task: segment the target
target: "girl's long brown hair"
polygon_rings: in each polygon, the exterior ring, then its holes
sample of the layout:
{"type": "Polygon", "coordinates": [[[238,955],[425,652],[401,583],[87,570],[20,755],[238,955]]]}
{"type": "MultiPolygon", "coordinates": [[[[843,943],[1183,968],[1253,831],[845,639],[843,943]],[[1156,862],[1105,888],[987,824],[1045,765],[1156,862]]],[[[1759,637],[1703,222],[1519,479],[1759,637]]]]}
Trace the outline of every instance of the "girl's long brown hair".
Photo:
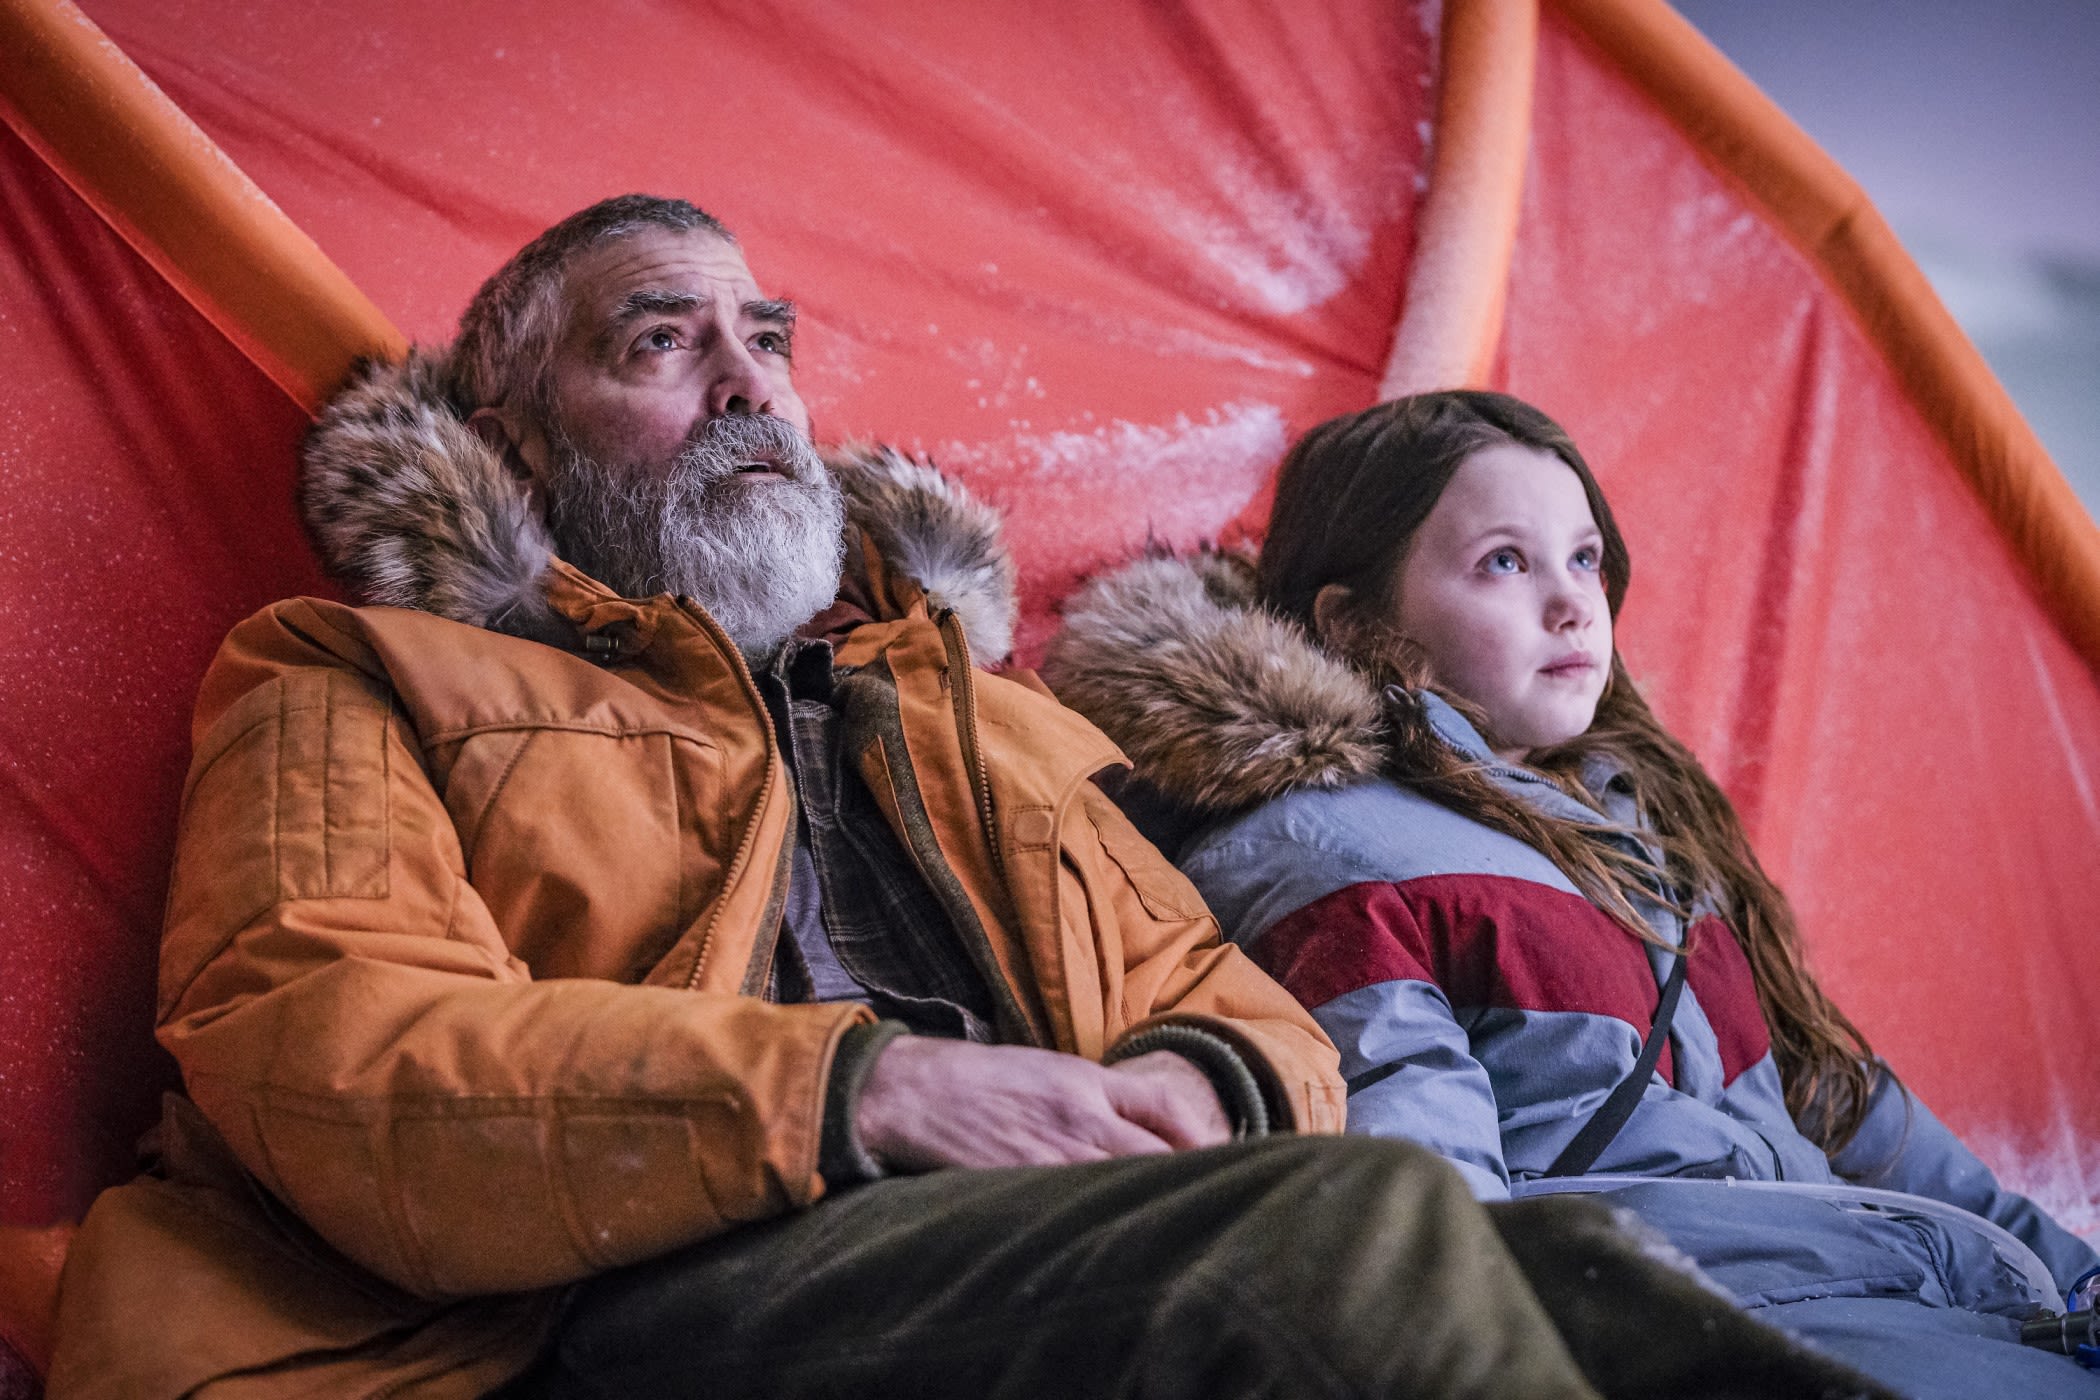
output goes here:
{"type": "MultiPolygon", "coordinates": [[[[1350,604],[1319,640],[1388,688],[1389,768],[1395,778],[1545,853],[1584,893],[1640,938],[1655,941],[1637,906],[1658,899],[1686,908],[1703,898],[1717,907],[1749,963],[1791,1113],[1825,1152],[1837,1152],[1857,1134],[1877,1073],[1867,1040],[1809,976],[1790,903],[1760,866],[1733,805],[1687,747],[1669,734],[1639,695],[1615,649],[1609,682],[1589,730],[1566,743],[1528,755],[1529,766],[1595,805],[1580,776],[1589,759],[1606,758],[1627,777],[1665,865],[1659,873],[1608,828],[1544,816],[1438,740],[1406,693],[1430,679],[1420,652],[1390,630],[1395,585],[1408,545],[1462,462],[1481,449],[1508,442],[1552,453],[1576,471],[1602,538],[1604,591],[1616,618],[1630,577],[1630,556],[1600,487],[1569,436],[1547,416],[1512,396],[1479,391],[1446,391],[1405,398],[1322,424],[1300,440],[1284,461],[1257,576],[1265,606],[1319,636],[1314,601],[1329,584],[1345,588],[1350,604]]],[[[1482,718],[1461,698],[1439,690],[1471,718],[1482,718]]]]}

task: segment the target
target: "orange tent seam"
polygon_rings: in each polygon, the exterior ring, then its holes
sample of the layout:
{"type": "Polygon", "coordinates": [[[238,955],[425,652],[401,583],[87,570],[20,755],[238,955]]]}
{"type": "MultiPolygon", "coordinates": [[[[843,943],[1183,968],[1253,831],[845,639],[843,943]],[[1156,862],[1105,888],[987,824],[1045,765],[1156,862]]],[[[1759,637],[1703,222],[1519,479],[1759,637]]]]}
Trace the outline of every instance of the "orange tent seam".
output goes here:
{"type": "Polygon", "coordinates": [[[2100,671],[2100,532],[2013,402],[1858,185],[1763,93],[1662,0],[1554,0],[1558,10],[1615,71],[1654,102],[1705,158],[1775,221],[1849,308],[1970,484],[2026,572],[2047,612],[2088,665],[2100,671]]]}
{"type": "Polygon", "coordinates": [[[1488,378],[1499,339],[1520,209],[1529,138],[1538,27],[1538,0],[1448,0],[1443,20],[1439,62],[1440,76],[1428,188],[1417,218],[1416,244],[1392,351],[1378,392],[1381,401],[1437,388],[1482,386],[1488,378]]]}
{"type": "Polygon", "coordinates": [[[0,115],[46,163],[187,300],[302,407],[314,411],[362,354],[400,357],[407,341],[351,281],[71,0],[0,0],[0,115]]]}

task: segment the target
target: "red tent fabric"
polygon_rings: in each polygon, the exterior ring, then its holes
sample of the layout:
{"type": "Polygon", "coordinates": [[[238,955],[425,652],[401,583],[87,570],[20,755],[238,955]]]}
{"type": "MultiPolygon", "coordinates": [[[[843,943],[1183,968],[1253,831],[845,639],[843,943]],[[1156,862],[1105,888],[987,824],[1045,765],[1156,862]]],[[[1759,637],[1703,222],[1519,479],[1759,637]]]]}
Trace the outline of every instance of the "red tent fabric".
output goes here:
{"type": "Polygon", "coordinates": [[[121,1175],[172,1071],[151,1044],[155,945],[196,682],[228,625],[280,593],[325,587],[291,513],[288,467],[305,415],[130,250],[10,133],[0,133],[0,622],[8,633],[0,702],[0,1162],[0,1219],[23,1224],[78,1217],[95,1189],[121,1175]]]}
{"type": "Polygon", "coordinates": [[[1762,858],[1798,905],[1817,971],[1882,1052],[1998,1170],[2045,1197],[2074,1227],[2094,1231],[2100,1094],[2080,1066],[2100,1025],[2100,983],[2089,957],[2100,874],[2100,690],[2092,670],[2038,605],[2024,571],[1889,366],[1819,271],[1569,23],[1548,12],[1540,49],[1533,145],[1496,383],[1557,415],[1588,453],[1630,534],[1635,568],[1624,625],[1628,663],[1661,714],[1711,767],[1741,810],[1762,858]]]}
{"type": "MultiPolygon", "coordinates": [[[[1376,398],[1402,312],[1429,296],[1417,237],[1438,121],[1443,8],[1434,3],[949,5],[400,3],[321,7],[85,0],[87,14],[410,337],[442,340],[477,281],[552,219],[610,192],[688,194],[739,230],[761,283],[803,303],[802,380],[823,436],[874,435],[926,452],[1005,507],[1026,584],[1023,660],[1039,648],[1072,581],[1143,544],[1259,531],[1268,475],[1297,432],[1376,398]]],[[[2092,1231],[2100,1104],[2083,1071],[2100,1046],[2100,970],[2082,949],[2100,893],[2100,684],[2085,646],[1972,482],[1971,463],[1841,277],[1602,40],[1589,3],[1546,6],[1499,344],[1485,376],[1561,416],[1601,471],[1635,551],[1625,650],[1660,710],[1726,782],[1803,913],[1815,966],[1872,1038],[2009,1179],[2092,1231]]],[[[117,1175],[168,1071],[149,1043],[154,934],[192,690],[219,633],[268,598],[321,587],[289,506],[299,408],[14,136],[0,135],[0,579],[16,642],[0,662],[0,998],[0,1219],[68,1217],[117,1175]]]]}

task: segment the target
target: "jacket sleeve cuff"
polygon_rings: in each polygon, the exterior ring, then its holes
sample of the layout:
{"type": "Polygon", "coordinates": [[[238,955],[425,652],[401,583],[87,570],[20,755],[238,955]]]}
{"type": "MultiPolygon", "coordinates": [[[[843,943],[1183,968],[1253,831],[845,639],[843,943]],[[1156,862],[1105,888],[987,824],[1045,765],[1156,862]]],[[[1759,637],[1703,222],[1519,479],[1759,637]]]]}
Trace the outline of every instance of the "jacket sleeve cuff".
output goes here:
{"type": "Polygon", "coordinates": [[[1114,1045],[1104,1058],[1103,1064],[1113,1064],[1159,1050],[1173,1051],[1196,1065],[1210,1081],[1233,1124],[1236,1139],[1265,1137],[1271,1131],[1271,1119],[1264,1095],[1253,1071],[1238,1049],[1221,1036],[1188,1024],[1168,1023],[1148,1027],[1114,1045]]]}
{"type": "Polygon", "coordinates": [[[881,1051],[907,1028],[901,1021],[885,1020],[853,1026],[843,1034],[834,1055],[826,1087],[819,1151],[818,1169],[829,1191],[882,1178],[887,1172],[867,1151],[857,1135],[855,1120],[858,1099],[867,1075],[881,1051]]]}

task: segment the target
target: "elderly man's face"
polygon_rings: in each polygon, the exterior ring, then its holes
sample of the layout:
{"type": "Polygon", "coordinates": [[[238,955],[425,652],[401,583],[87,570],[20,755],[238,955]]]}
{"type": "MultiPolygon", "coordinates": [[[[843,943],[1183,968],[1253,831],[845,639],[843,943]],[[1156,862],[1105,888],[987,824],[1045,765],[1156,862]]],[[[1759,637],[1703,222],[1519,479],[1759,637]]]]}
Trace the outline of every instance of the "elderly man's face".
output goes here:
{"type": "Polygon", "coordinates": [[[647,229],[586,253],[568,270],[566,320],[546,381],[554,417],[576,448],[598,460],[666,470],[685,444],[711,419],[734,414],[777,415],[807,436],[809,416],[791,380],[793,308],[762,295],[737,247],[710,232],[647,229]]]}
{"type": "Polygon", "coordinates": [[[766,655],[835,597],[843,548],[844,499],[808,440],[808,416],[788,377],[793,308],[761,296],[735,246],[711,234],[651,229],[579,255],[565,282],[567,319],[547,375],[545,419],[510,437],[533,476],[556,544],[568,561],[627,596],[685,595],[698,600],[749,657],[766,655]]]}

